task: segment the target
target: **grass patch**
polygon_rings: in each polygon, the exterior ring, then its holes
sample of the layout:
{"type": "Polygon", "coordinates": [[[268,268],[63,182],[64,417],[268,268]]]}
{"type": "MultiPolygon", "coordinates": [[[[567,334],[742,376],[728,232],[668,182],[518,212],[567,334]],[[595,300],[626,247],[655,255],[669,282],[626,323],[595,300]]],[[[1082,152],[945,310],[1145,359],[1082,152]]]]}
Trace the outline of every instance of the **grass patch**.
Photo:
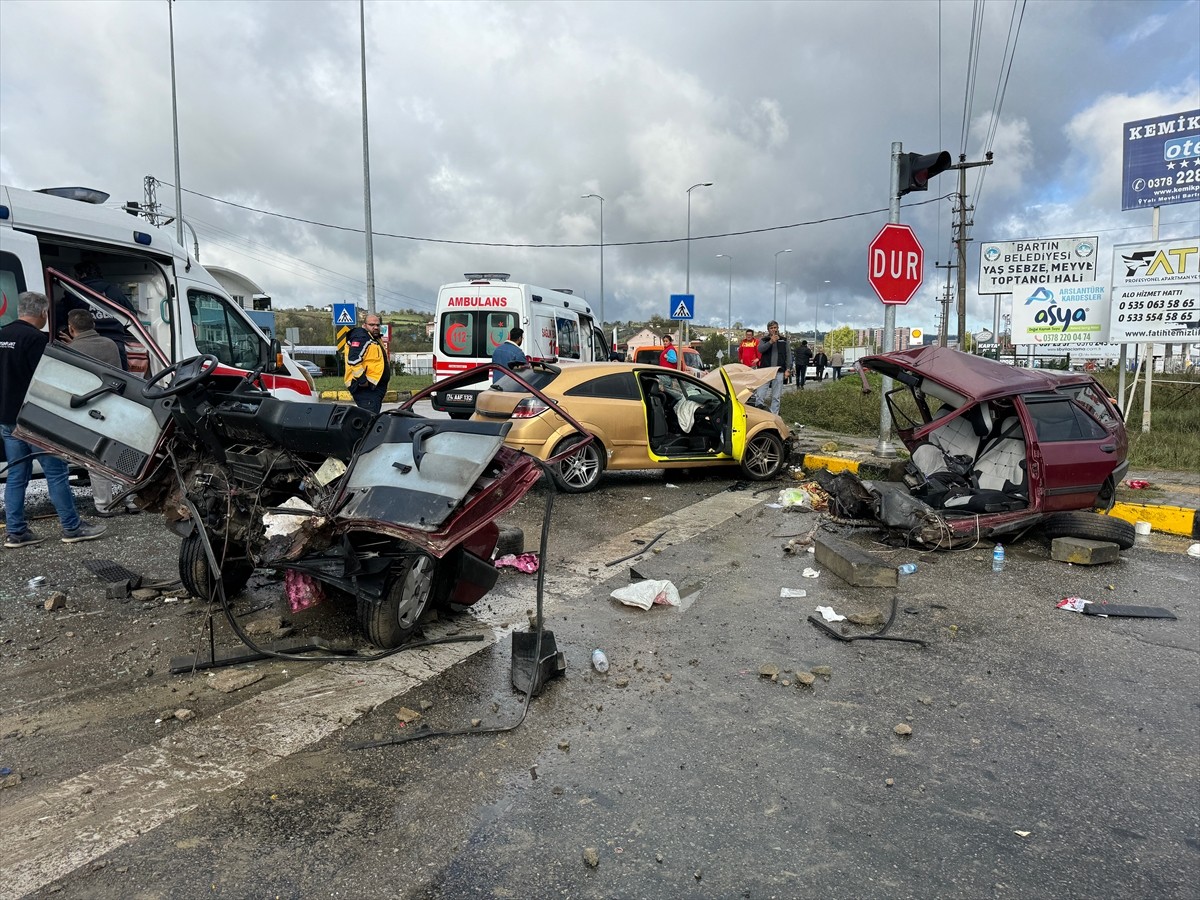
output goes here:
{"type": "MultiPolygon", "coordinates": [[[[1131,415],[1127,416],[1130,465],[1136,469],[1159,469],[1169,471],[1200,471],[1200,377],[1172,375],[1153,384],[1151,432],[1141,432],[1141,414],[1144,392],[1140,382],[1133,399],[1131,415]]],[[[835,382],[827,382],[818,390],[799,390],[785,394],[781,400],[780,415],[787,422],[798,422],[808,426],[841,434],[866,436],[877,435],[879,427],[881,377],[868,375],[873,393],[864,396],[858,375],[852,375],[835,382]]],[[[1104,372],[1097,377],[1112,395],[1116,395],[1117,373],[1104,372]]]]}

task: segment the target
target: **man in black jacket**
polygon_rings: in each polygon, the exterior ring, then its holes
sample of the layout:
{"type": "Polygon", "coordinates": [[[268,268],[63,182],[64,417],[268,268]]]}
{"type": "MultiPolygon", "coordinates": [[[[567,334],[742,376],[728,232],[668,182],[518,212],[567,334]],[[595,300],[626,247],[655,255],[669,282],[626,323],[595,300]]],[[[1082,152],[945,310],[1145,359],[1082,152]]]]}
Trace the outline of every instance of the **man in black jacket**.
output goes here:
{"type": "Polygon", "coordinates": [[[807,368],[813,358],[812,352],[808,345],[806,340],[802,340],[799,347],[796,352],[796,357],[795,361],[799,387],[803,388],[807,378],[807,368]]]}
{"type": "Polygon", "coordinates": [[[44,540],[31,530],[25,517],[25,492],[32,473],[32,458],[37,455],[47,482],[50,497],[62,525],[62,542],[72,543],[99,538],[105,531],[104,526],[87,522],[78,516],[68,478],[68,464],[62,459],[42,452],[28,443],[13,436],[16,420],[48,340],[43,330],[47,322],[49,303],[45,294],[26,291],[18,297],[18,319],[0,329],[0,435],[3,439],[7,462],[5,493],[6,534],[4,548],[13,549],[38,544],[44,540]]]}
{"type": "Polygon", "coordinates": [[[762,369],[778,368],[773,380],[760,388],[758,398],[760,403],[766,408],[769,395],[769,410],[774,414],[778,414],[779,410],[784,378],[784,371],[790,363],[788,342],[785,336],[781,334],[778,322],[772,320],[768,325],[767,335],[759,341],[758,349],[760,356],[758,367],[762,369]]]}

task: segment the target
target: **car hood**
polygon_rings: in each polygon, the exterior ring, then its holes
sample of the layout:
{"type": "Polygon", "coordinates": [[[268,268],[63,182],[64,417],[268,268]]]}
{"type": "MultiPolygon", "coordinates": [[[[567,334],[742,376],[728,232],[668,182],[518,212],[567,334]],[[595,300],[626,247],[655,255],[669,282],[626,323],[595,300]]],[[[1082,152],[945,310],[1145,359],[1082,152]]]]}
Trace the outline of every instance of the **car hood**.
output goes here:
{"type": "Polygon", "coordinates": [[[744,402],[755,390],[774,379],[776,372],[775,368],[763,369],[751,368],[739,363],[731,363],[705,374],[700,380],[721,392],[725,393],[725,384],[721,374],[722,368],[727,375],[739,402],[744,402]]]}

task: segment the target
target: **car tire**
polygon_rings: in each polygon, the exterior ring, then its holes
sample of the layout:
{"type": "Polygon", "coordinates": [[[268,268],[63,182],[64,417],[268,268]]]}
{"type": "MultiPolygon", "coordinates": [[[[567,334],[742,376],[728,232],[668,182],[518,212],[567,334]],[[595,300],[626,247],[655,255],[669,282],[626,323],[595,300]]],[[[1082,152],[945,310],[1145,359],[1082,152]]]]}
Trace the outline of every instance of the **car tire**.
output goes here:
{"type": "Polygon", "coordinates": [[[748,480],[759,481],[770,480],[778,476],[786,464],[786,459],[783,441],[774,431],[764,431],[757,434],[747,442],[740,465],[742,473],[748,480]]]}
{"type": "Polygon", "coordinates": [[[1058,537],[1072,537],[1116,543],[1123,551],[1132,548],[1135,542],[1135,530],[1133,525],[1125,520],[1084,510],[1051,513],[1044,521],[1042,527],[1045,534],[1052,539],[1058,537]]]}
{"type": "Polygon", "coordinates": [[[420,620],[433,598],[439,563],[429,554],[421,554],[396,562],[393,574],[386,583],[382,597],[378,602],[359,594],[357,609],[360,626],[365,637],[373,644],[382,649],[393,649],[405,643],[418,629],[420,620]]]}
{"type": "Polygon", "coordinates": [[[494,552],[495,557],[507,555],[521,555],[524,551],[524,530],[517,526],[499,525],[499,534],[494,552]]]}
{"type": "MultiPolygon", "coordinates": [[[[200,535],[194,531],[182,540],[179,552],[179,567],[180,579],[184,587],[191,595],[206,601],[217,599],[211,567],[200,535]]],[[[222,585],[227,598],[231,599],[243,590],[253,571],[253,566],[248,560],[231,558],[222,563],[221,570],[222,585]]]]}
{"type": "MultiPolygon", "coordinates": [[[[593,490],[598,484],[604,469],[604,455],[602,446],[595,437],[575,455],[564,460],[553,467],[552,472],[555,483],[559,490],[566,493],[583,493],[593,490]]],[[[572,444],[580,442],[581,438],[571,438],[559,444],[551,455],[557,455],[572,444]]]]}

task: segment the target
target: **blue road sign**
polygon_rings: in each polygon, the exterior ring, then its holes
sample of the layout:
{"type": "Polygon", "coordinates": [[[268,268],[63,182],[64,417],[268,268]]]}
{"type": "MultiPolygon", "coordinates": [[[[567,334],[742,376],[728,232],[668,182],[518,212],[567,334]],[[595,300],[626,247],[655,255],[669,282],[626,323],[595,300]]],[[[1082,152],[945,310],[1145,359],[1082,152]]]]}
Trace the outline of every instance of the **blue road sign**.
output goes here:
{"type": "Polygon", "coordinates": [[[690,320],[694,319],[694,304],[695,300],[694,295],[688,294],[678,294],[674,295],[670,295],[670,319],[675,320],[690,320]]]}
{"type": "Polygon", "coordinates": [[[1200,200],[1200,108],[1184,112],[1124,123],[1122,210],[1160,206],[1200,200]]]}
{"type": "Polygon", "coordinates": [[[334,327],[343,326],[354,326],[356,323],[356,304],[333,304],[332,311],[332,319],[334,327]]]}

